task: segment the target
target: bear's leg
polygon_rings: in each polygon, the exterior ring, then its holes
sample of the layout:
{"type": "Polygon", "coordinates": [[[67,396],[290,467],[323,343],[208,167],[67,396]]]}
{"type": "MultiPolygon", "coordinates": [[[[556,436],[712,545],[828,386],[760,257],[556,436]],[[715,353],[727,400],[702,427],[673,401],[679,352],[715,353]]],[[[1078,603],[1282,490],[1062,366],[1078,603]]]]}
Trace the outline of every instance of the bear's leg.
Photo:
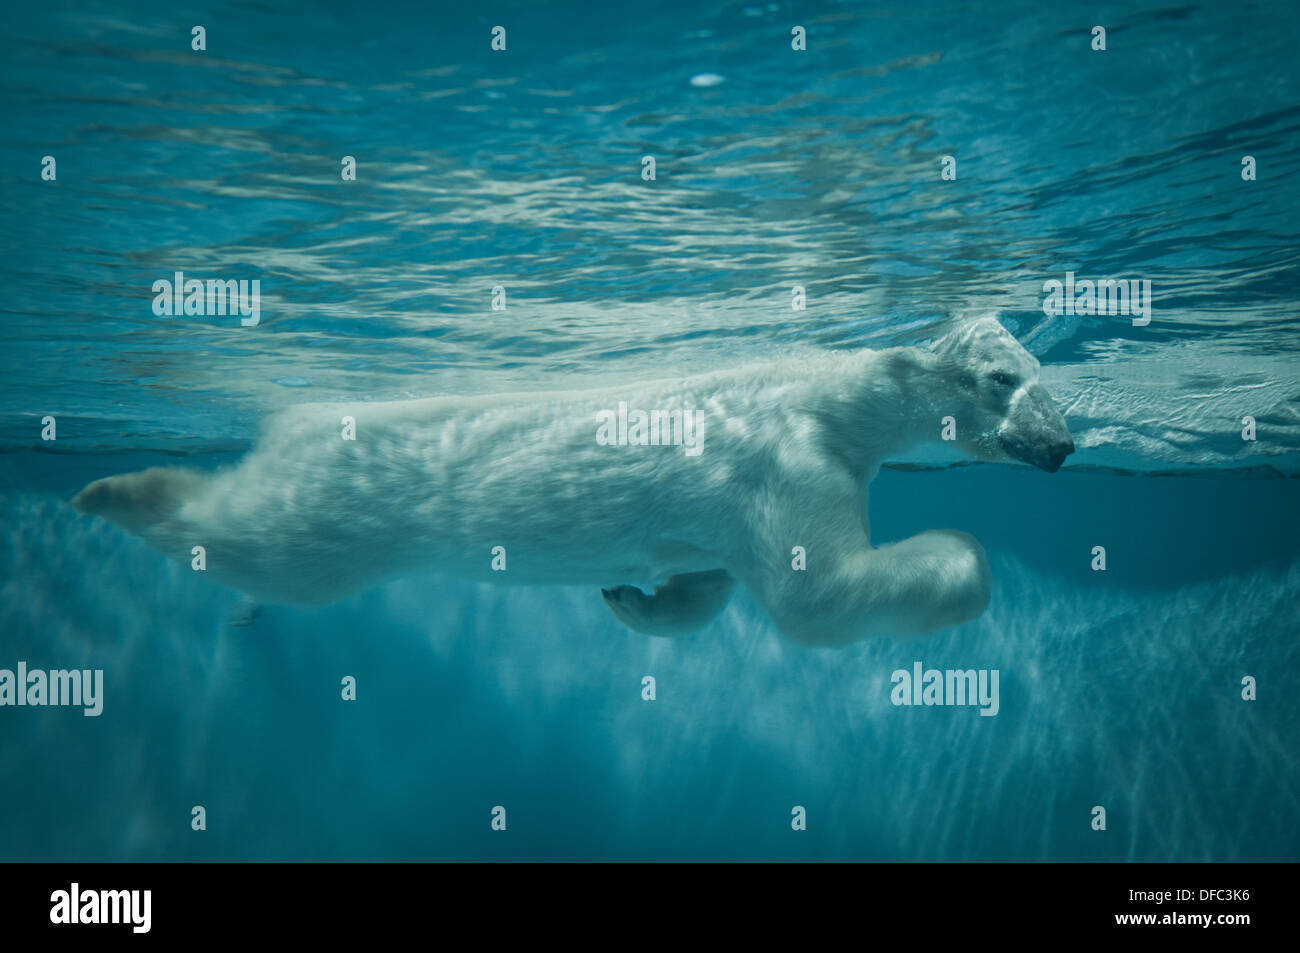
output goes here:
{"type": "Polygon", "coordinates": [[[697,630],[717,615],[728,602],[735,580],[725,569],[673,575],[651,595],[646,595],[638,588],[625,585],[601,591],[603,599],[619,620],[635,631],[657,636],[678,636],[697,630]]]}
{"type": "Polygon", "coordinates": [[[739,580],[759,602],[785,636],[807,645],[838,648],[866,638],[919,636],[977,618],[986,608],[991,590],[991,577],[984,550],[970,534],[951,530],[927,531],[898,542],[873,548],[868,531],[866,488],[851,473],[817,465],[813,455],[815,480],[798,475],[772,484],[766,497],[756,497],[748,543],[730,565],[739,580]],[[800,558],[793,563],[789,555],[797,548],[800,558]]]}
{"type": "Polygon", "coordinates": [[[954,530],[935,530],[876,548],[871,547],[864,533],[856,539],[814,540],[807,548],[807,569],[793,572],[786,566],[771,566],[740,577],[784,634],[803,644],[824,647],[840,647],[872,637],[907,638],[926,634],[976,618],[987,608],[992,580],[983,548],[972,536],[954,530]]]}

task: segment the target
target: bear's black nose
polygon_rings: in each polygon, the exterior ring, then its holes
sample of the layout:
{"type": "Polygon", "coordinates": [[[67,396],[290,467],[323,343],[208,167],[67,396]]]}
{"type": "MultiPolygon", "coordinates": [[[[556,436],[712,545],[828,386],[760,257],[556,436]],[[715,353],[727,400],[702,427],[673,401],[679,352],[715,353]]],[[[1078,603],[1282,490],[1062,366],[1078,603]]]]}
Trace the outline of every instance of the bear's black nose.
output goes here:
{"type": "Polygon", "coordinates": [[[1046,461],[1042,468],[1048,472],[1054,473],[1060,468],[1066,457],[1073,453],[1075,449],[1072,439],[1052,445],[1049,450],[1046,461]]]}

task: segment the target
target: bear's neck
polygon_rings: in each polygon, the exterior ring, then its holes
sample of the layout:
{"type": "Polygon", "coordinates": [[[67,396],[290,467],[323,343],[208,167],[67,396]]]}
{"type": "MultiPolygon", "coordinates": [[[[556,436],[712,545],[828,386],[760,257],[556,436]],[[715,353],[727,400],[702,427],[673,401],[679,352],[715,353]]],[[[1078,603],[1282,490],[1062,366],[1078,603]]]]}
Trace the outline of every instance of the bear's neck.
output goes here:
{"type": "Polygon", "coordinates": [[[883,461],[921,444],[941,439],[942,417],[961,413],[950,396],[951,385],[940,372],[940,361],[931,352],[908,347],[876,351],[861,351],[845,356],[845,369],[826,396],[821,412],[831,450],[843,460],[855,474],[872,477],[883,461]]]}

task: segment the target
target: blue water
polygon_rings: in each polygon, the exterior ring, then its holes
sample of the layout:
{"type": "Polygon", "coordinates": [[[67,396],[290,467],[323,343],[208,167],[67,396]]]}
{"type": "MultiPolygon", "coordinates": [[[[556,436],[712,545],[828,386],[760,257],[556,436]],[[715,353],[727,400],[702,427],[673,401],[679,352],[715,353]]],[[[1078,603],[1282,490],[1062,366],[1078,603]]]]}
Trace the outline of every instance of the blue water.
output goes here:
{"type": "Polygon", "coordinates": [[[1101,4],[1082,12],[1044,3],[864,5],[670,2],[636,9],[503,2],[480,14],[458,5],[43,4],[10,9],[0,51],[3,92],[0,295],[0,667],[103,668],[107,697],[98,719],[64,708],[0,708],[0,859],[586,859],[1195,860],[1300,859],[1300,607],[1300,376],[1297,365],[1300,222],[1300,17],[1289,4],[1101,4]],[[1036,357],[1079,447],[1062,472],[952,463],[935,449],[901,459],[872,485],[873,536],[884,541],[943,526],[975,533],[989,552],[996,588],[983,618],[918,642],[876,641],[829,653],[787,643],[744,592],[708,629],[677,641],[628,632],[588,589],[494,588],[433,576],[405,578],[317,611],[268,606],[243,626],[239,597],[66,503],[89,480],[162,463],[214,468],[248,449],[265,415],[293,403],[557,389],[701,371],[819,349],[925,343],[951,312],[994,308],[1036,357]],[[262,280],[262,321],[153,315],[151,284],[173,274],[262,280]],[[891,706],[890,672],[925,666],[1000,670],[1001,711],[891,706]],[[1066,274],[1152,280],[1152,321],[1043,314],[1042,286],[1066,274]],[[493,25],[508,27],[507,52],[489,50],[493,25]],[[1089,49],[1093,24],[1108,26],[1107,51],[1089,49]],[[791,25],[807,27],[808,51],[790,50],[791,25]],[[508,831],[490,830],[492,806],[508,808],[508,831]],[[808,288],[807,311],[790,310],[793,284],[808,288]],[[342,676],[357,677],[358,700],[340,701],[342,676]],[[190,50],[192,25],[207,27],[207,51],[190,50]],[[507,288],[508,311],[490,310],[492,286],[507,288]],[[357,158],[357,181],[339,179],[342,156],[357,158]],[[808,830],[791,830],[791,806],[807,808],[808,830]],[[1107,571],[1089,569],[1094,545],[1107,547],[1107,571]],[[641,156],[656,156],[657,180],[641,180],[641,156]],[[191,806],[202,804],[209,829],[190,830],[191,806]],[[939,178],[943,155],[957,158],[957,180],[939,178]],[[57,441],[40,439],[44,415],[57,417],[57,441]],[[42,156],[57,158],[57,180],[40,179],[42,156]],[[642,676],[657,678],[657,700],[641,700],[642,676]],[[1093,806],[1107,807],[1107,830],[1091,829],[1093,806]],[[1243,155],[1256,157],[1257,180],[1241,179],[1243,155]],[[1242,700],[1242,677],[1257,679],[1258,700],[1242,700]]]}

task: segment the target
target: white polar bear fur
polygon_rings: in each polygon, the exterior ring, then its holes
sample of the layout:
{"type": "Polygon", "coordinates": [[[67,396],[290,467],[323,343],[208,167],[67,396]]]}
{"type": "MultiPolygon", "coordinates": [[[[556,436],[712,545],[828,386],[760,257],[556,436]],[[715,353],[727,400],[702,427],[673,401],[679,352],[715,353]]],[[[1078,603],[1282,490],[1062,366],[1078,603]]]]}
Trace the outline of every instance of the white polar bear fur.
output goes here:
{"type": "Polygon", "coordinates": [[[944,416],[955,417],[959,447],[985,459],[1019,458],[1053,470],[1073,447],[1063,420],[1037,381],[1038,364],[991,316],[962,323],[929,351],[912,348],[834,353],[605,390],[422,399],[402,402],[296,406],[269,419],[255,447],[235,466],[215,472],[157,468],[94,482],[73,501],[78,508],[110,518],[175,558],[189,560],[192,547],[202,545],[211,575],[262,600],[304,605],[325,604],[395,576],[425,569],[451,571],[486,582],[601,585],[612,610],[633,628],[673,635],[702,624],[725,604],[733,578],[745,585],[786,635],[809,645],[841,646],[868,636],[913,636],[976,618],[988,603],[991,581],[983,549],[971,536],[955,531],[929,531],[888,546],[873,549],[867,529],[866,487],[884,460],[920,442],[938,439],[944,416]],[[608,446],[597,443],[598,414],[622,402],[639,409],[700,411],[702,453],[688,456],[681,446],[608,446]],[[671,578],[656,597],[627,585],[671,578]],[[793,546],[805,547],[808,568],[798,572],[790,565],[793,546]],[[355,417],[356,440],[341,439],[343,416],[355,417]],[[492,571],[492,549],[505,547],[506,571],[492,571]]]}

